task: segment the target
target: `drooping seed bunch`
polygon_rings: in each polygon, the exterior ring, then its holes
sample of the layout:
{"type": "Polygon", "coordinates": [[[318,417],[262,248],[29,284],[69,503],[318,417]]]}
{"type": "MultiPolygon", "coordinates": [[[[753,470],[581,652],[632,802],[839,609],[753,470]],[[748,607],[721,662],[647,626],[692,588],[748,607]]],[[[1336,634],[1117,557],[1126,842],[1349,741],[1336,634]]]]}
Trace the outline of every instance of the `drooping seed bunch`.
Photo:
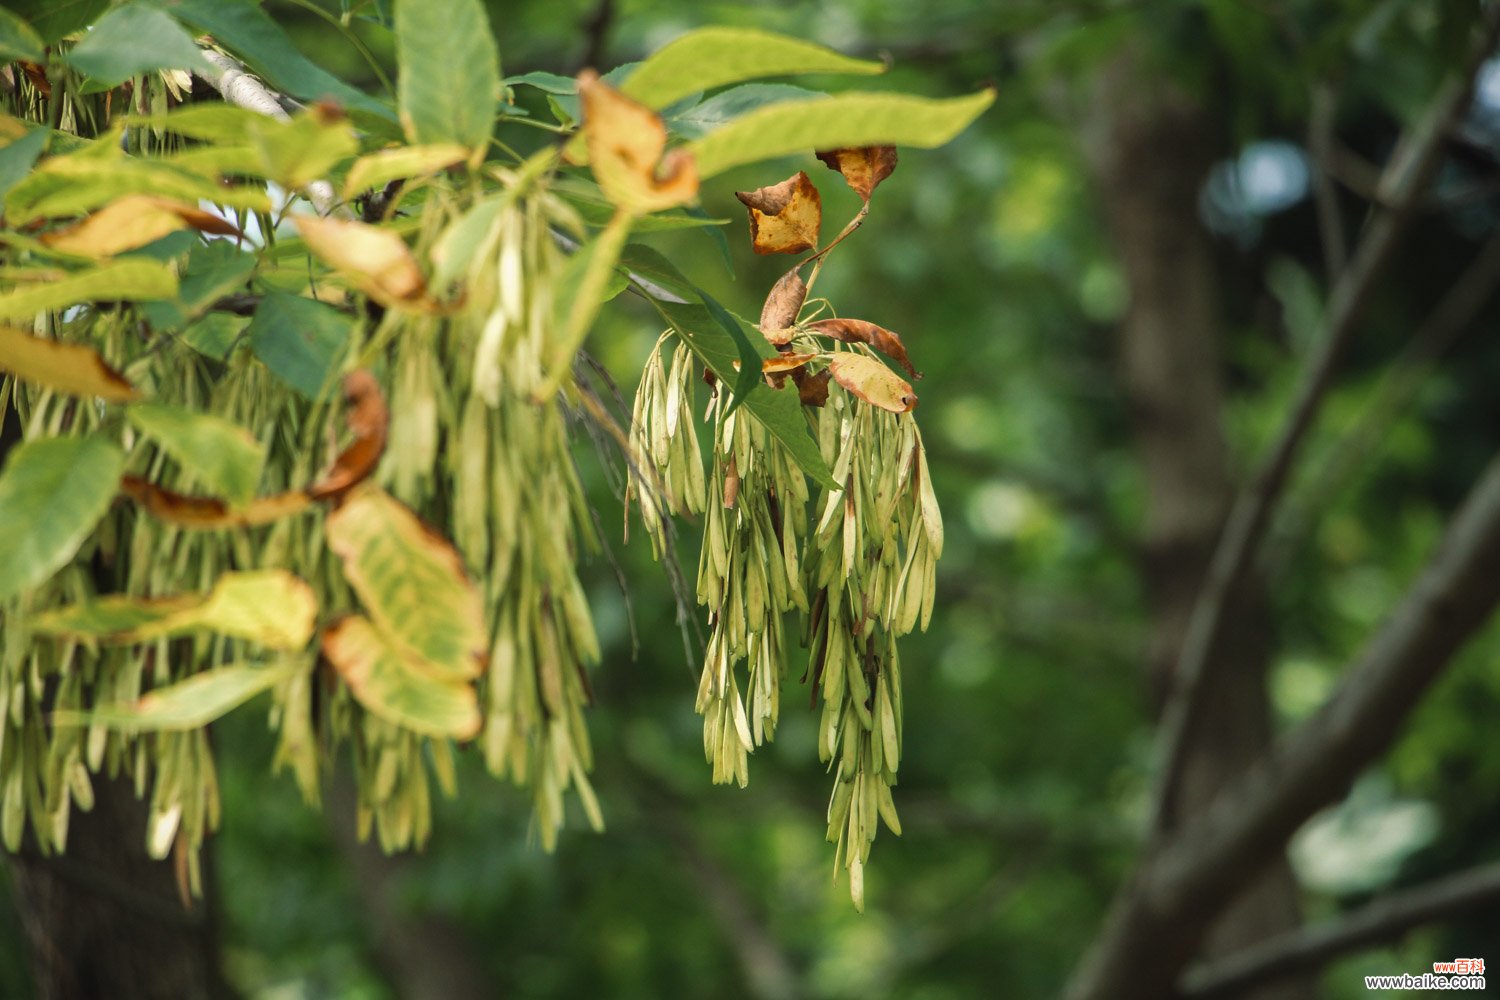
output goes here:
{"type": "Polygon", "coordinates": [[[863,892],[863,869],[881,819],[898,836],[901,829],[891,794],[901,757],[903,705],[897,637],[912,630],[920,615],[925,630],[933,599],[933,567],[941,546],[942,530],[935,503],[925,502],[925,456],[914,420],[863,404],[841,394],[832,394],[819,416],[819,442],[842,489],[825,489],[819,499],[819,513],[806,570],[815,605],[808,622],[809,672],[823,702],[818,741],[819,755],[836,775],[828,810],[828,840],[836,845],[836,861],[849,871],[852,894],[859,903],[863,892]]]}
{"type": "MultiPolygon", "coordinates": [[[[911,387],[880,360],[877,349],[917,378],[899,335],[866,321],[838,318],[802,319],[809,289],[829,251],[862,224],[873,190],[896,166],[894,148],[876,147],[818,154],[861,195],[864,205],[836,240],[817,251],[821,198],[805,173],[737,197],[748,207],[753,245],[757,253],[816,252],[786,273],[769,291],[758,326],[774,354],[758,361],[763,381],[752,392],[780,392],[799,403],[815,428],[823,485],[808,525],[808,482],[815,466],[794,460],[784,441],[787,406],[777,434],[747,405],[735,409],[719,386],[708,411],[715,427],[697,587],[710,627],[696,707],[705,718],[704,744],[715,782],[748,781],[748,754],[774,736],[786,663],[783,614],[797,609],[810,659],[806,676],[822,703],[817,749],[836,777],[828,809],[828,840],[836,845],[835,870],[848,870],[852,897],[863,908],[863,871],[880,822],[900,833],[892,794],[902,753],[902,689],[897,638],[930,620],[942,527],[919,431],[910,412],[917,403],[911,387]],[[737,666],[749,663],[743,694],[737,666]],[[805,282],[800,270],[810,263],[812,279],[805,282]]],[[[687,342],[677,348],[670,377],[662,374],[660,340],[647,363],[637,394],[631,436],[636,462],[650,473],[634,480],[643,519],[661,559],[666,515],[694,513],[677,495],[696,467],[696,437],[684,425],[687,342]],[[652,476],[671,481],[663,496],[652,496],[652,476]]]]}

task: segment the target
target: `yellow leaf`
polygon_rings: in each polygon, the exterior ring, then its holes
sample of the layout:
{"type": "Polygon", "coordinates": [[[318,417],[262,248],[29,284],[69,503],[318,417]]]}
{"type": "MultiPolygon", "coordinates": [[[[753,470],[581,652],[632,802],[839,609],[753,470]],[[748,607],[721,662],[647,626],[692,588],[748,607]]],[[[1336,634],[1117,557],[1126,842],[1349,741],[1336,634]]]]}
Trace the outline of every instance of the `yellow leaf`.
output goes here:
{"type": "Polygon", "coordinates": [[[226,220],[190,204],[156,196],[135,194],[122,197],[90,215],[77,225],[41,235],[42,242],[56,250],[96,258],[107,257],[142,246],[180,229],[191,227],[205,232],[238,236],[241,232],[226,220]]]}
{"type": "Polygon", "coordinates": [[[794,253],[817,248],[821,222],[821,201],[819,192],[804,172],[800,171],[781,183],[747,192],[736,192],[736,197],[748,207],[753,249],[758,254],[794,253]]]}
{"type": "Polygon", "coordinates": [[[470,739],[478,733],[482,720],[475,690],[469,683],[441,680],[417,665],[407,653],[393,646],[385,635],[364,617],[350,616],[327,628],[322,639],[322,652],[348,686],[357,701],[372,713],[397,725],[431,736],[470,739]]]}
{"type": "Polygon", "coordinates": [[[426,307],[425,283],[415,258],[400,237],[388,230],[358,222],[304,215],[294,217],[293,221],[311,251],[337,271],[350,279],[369,297],[386,306],[426,307]]]}
{"type": "Polygon", "coordinates": [[[831,169],[839,171],[850,187],[867,203],[876,187],[895,170],[898,160],[896,147],[890,145],[835,149],[816,153],[817,157],[831,169]]]}
{"type": "Polygon", "coordinates": [[[830,358],[829,367],[833,379],[849,392],[868,403],[895,413],[910,412],[917,404],[918,400],[910,385],[877,360],[861,354],[849,353],[837,353],[830,358]]]}
{"type": "Polygon", "coordinates": [[[479,592],[467,575],[460,556],[450,543],[422,523],[408,508],[379,489],[366,484],[352,491],[325,523],[328,547],[343,561],[345,577],[380,630],[436,676],[449,680],[465,680],[479,675],[487,643],[479,592]]]}
{"type": "Polygon", "coordinates": [[[125,402],[139,398],[139,394],[121,374],[106,364],[96,350],[84,345],[62,343],[33,336],[15,328],[0,326],[0,368],[22,379],[76,396],[95,397],[111,402],[125,402]]]}
{"type": "Polygon", "coordinates": [[[666,129],[657,113],[626,97],[602,81],[592,70],[586,70],[577,77],[584,119],[583,128],[591,169],[606,197],[621,210],[634,214],[645,214],[693,201],[698,192],[698,175],[692,155],[679,149],[665,155],[666,129]]]}

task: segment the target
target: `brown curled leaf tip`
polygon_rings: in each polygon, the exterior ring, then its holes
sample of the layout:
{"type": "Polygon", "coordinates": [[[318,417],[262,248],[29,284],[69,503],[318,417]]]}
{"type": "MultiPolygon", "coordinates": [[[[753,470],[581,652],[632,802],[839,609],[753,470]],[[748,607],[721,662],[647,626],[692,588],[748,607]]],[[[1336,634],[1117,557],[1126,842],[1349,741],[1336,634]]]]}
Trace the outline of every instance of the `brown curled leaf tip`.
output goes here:
{"type": "Polygon", "coordinates": [[[809,331],[846,343],[862,343],[870,346],[891,358],[898,364],[915,380],[920,380],[922,376],[912,366],[900,335],[864,320],[840,318],[831,318],[806,324],[809,331]]]}
{"type": "Polygon", "coordinates": [[[799,172],[781,183],[745,192],[736,192],[736,197],[748,208],[753,250],[758,254],[795,253],[817,247],[821,223],[821,196],[804,171],[799,172]]]}
{"type": "Polygon", "coordinates": [[[339,500],[350,490],[373,474],[385,450],[389,418],[389,412],[377,381],[368,370],[360,369],[346,375],[343,384],[347,425],[355,438],[339,455],[323,479],[309,487],[307,493],[314,500],[339,500]]]}
{"type": "Polygon", "coordinates": [[[291,491],[255,499],[240,509],[231,508],[226,501],[216,497],[187,495],[151,483],[140,477],[128,475],[121,479],[120,493],[133,501],[157,519],[189,529],[208,530],[239,527],[256,527],[300,512],[310,505],[310,497],[304,491],[291,491]]]}
{"type": "Polygon", "coordinates": [[[800,401],[803,406],[822,407],[827,403],[831,373],[827,368],[813,374],[807,374],[806,368],[794,369],[791,374],[797,385],[800,401]]]}
{"type": "Polygon", "coordinates": [[[768,342],[780,349],[789,344],[793,336],[793,326],[809,291],[799,272],[799,268],[794,267],[779,279],[772,287],[764,303],[759,324],[762,334],[768,342]]]}
{"type": "Polygon", "coordinates": [[[875,188],[896,169],[898,158],[896,147],[887,145],[850,148],[842,148],[817,152],[816,156],[828,167],[841,173],[848,184],[865,202],[869,201],[875,188]]]}

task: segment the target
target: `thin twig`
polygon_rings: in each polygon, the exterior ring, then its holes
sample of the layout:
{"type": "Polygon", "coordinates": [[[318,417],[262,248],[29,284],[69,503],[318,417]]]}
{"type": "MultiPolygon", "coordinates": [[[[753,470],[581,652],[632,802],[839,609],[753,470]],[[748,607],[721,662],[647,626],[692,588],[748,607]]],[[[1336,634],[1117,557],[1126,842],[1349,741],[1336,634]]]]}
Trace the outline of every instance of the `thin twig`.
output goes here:
{"type": "Polygon", "coordinates": [[[1445,140],[1458,117],[1467,108],[1479,67],[1494,48],[1500,28],[1500,7],[1490,7],[1482,36],[1462,74],[1444,84],[1424,115],[1393,153],[1380,182],[1380,202],[1391,207],[1376,213],[1331,295],[1321,343],[1305,365],[1290,414],[1248,487],[1240,492],[1229,514],[1193,612],[1172,679],[1173,689],[1163,713],[1157,746],[1160,769],[1152,798],[1153,829],[1160,831],[1171,825],[1178,778],[1213,670],[1211,665],[1239,584],[1251,566],[1303,442],[1314,423],[1338,365],[1369,303],[1371,289],[1394,255],[1419,198],[1438,169],[1445,140]]]}
{"type": "MultiPolygon", "coordinates": [[[[282,122],[290,121],[290,116],[283,107],[278,95],[249,73],[243,65],[228,55],[210,48],[202,50],[202,54],[219,72],[213,73],[199,71],[198,75],[219,93],[227,103],[282,122]]],[[[319,215],[347,215],[347,209],[341,205],[331,185],[325,179],[308,182],[303,191],[319,215]]]]}
{"type": "Polygon", "coordinates": [[[1339,436],[1332,452],[1316,463],[1317,477],[1288,513],[1286,526],[1275,534],[1274,547],[1283,553],[1304,537],[1318,514],[1329,509],[1337,495],[1363,462],[1386,437],[1391,426],[1419,392],[1436,363],[1471,326],[1482,307],[1489,301],[1500,281],[1500,231],[1494,233],[1406,345],[1349,431],[1339,436]]]}
{"type": "Polygon", "coordinates": [[[1325,82],[1315,86],[1311,98],[1311,111],[1308,130],[1308,145],[1314,168],[1313,192],[1327,279],[1330,284],[1338,280],[1347,265],[1347,245],[1338,203],[1338,193],[1332,177],[1330,165],[1336,120],[1337,98],[1332,86],[1325,82]]]}
{"type": "Polygon", "coordinates": [[[1230,996],[1273,979],[1318,968],[1341,955],[1398,938],[1414,927],[1450,918],[1464,912],[1500,904],[1500,863],[1493,863],[1446,876],[1418,887],[1389,894],[1335,920],[1279,935],[1213,962],[1190,970],[1184,978],[1180,993],[1191,1000],[1230,996]]]}

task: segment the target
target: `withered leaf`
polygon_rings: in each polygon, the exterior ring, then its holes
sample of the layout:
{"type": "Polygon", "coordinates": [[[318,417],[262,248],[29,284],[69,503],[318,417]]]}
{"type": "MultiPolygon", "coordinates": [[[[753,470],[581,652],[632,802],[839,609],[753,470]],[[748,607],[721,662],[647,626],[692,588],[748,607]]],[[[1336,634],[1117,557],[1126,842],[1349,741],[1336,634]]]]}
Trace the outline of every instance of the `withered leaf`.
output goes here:
{"type": "Polygon", "coordinates": [[[313,253],[356,284],[366,295],[383,305],[410,308],[430,308],[423,276],[414,256],[401,238],[389,230],[359,222],[305,215],[293,217],[293,221],[308,247],[313,253]]]}
{"type": "Polygon", "coordinates": [[[840,318],[831,318],[807,324],[808,330],[845,343],[864,343],[892,358],[915,380],[920,380],[921,374],[916,371],[910,361],[900,335],[864,320],[840,318]]]}
{"type": "Polygon", "coordinates": [[[896,146],[885,146],[842,148],[818,152],[816,156],[830,168],[841,173],[850,187],[867,203],[876,187],[895,170],[898,160],[896,146]]]}
{"type": "Polygon", "coordinates": [[[593,70],[586,70],[577,77],[583,115],[583,130],[591,169],[605,196],[620,210],[633,214],[644,214],[684,204],[697,196],[699,183],[696,164],[691,154],[681,149],[664,155],[668,133],[659,115],[647,107],[619,93],[602,80],[593,70]]]}
{"type": "Polygon", "coordinates": [[[210,530],[226,528],[259,526],[300,512],[310,506],[311,500],[305,491],[296,490],[254,499],[244,506],[232,510],[222,498],[182,494],[149,482],[142,478],[128,475],[121,479],[120,492],[158,519],[189,529],[210,530]]]}
{"type": "Polygon", "coordinates": [[[240,230],[227,220],[191,204],[153,195],[131,194],[117,199],[74,226],[41,235],[41,241],[56,250],[96,258],[107,257],[142,246],[175,231],[189,227],[211,234],[241,236],[240,230]]]}
{"type": "Polygon", "coordinates": [[[910,385],[877,360],[862,354],[850,353],[837,353],[830,358],[828,370],[839,384],[861,400],[894,413],[910,412],[917,404],[918,400],[910,385]]]}
{"type": "Polygon", "coordinates": [[[368,619],[355,615],[338,620],[323,632],[322,653],[346,684],[357,701],[372,713],[392,723],[426,735],[464,740],[475,737],[483,724],[476,693],[471,684],[433,677],[410,652],[396,646],[368,619]]]}
{"type": "Polygon", "coordinates": [[[759,325],[763,335],[768,342],[779,348],[789,343],[793,336],[792,328],[806,298],[808,289],[800,274],[800,269],[794,267],[779,279],[772,287],[764,303],[759,325]]]}
{"type": "Polygon", "coordinates": [[[753,248],[756,254],[795,253],[814,248],[818,245],[821,222],[821,196],[804,171],[800,172],[778,184],[746,192],[736,192],[736,196],[748,209],[753,248]]]}
{"type": "Polygon", "coordinates": [[[112,402],[125,402],[138,398],[139,394],[121,374],[106,363],[96,350],[85,345],[63,343],[41,338],[12,327],[0,326],[0,370],[7,371],[22,379],[73,395],[99,398],[112,402]]]}
{"type": "Polygon", "coordinates": [[[327,474],[319,481],[308,488],[307,493],[312,500],[337,500],[373,473],[386,447],[389,412],[377,381],[368,370],[360,369],[345,375],[343,389],[346,406],[346,423],[355,438],[340,454],[327,474]]]}
{"type": "Polygon", "coordinates": [[[821,407],[826,404],[829,392],[829,385],[832,374],[830,369],[825,369],[809,375],[805,369],[797,369],[792,372],[793,379],[797,386],[801,405],[806,406],[821,407]]]}

